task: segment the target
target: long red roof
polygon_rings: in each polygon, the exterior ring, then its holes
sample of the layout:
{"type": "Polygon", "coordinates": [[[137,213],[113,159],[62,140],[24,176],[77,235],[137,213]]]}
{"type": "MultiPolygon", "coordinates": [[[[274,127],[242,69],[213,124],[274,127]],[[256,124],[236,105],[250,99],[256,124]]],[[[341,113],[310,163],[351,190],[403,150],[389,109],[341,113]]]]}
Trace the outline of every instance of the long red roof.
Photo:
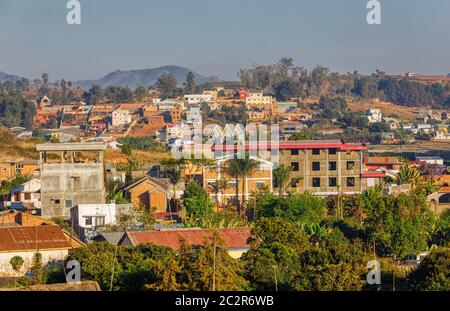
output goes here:
{"type": "MultiPolygon", "coordinates": [[[[213,234],[213,230],[201,229],[183,229],[179,230],[173,230],[134,232],[128,232],[127,234],[131,242],[134,246],[142,244],[147,244],[151,243],[156,245],[169,247],[174,250],[178,250],[180,246],[180,237],[184,237],[189,244],[194,247],[202,247],[205,243],[205,238],[212,238],[213,234]]],[[[216,229],[220,236],[224,241],[226,249],[236,249],[249,248],[247,241],[251,236],[251,228],[247,227],[242,227],[240,228],[230,228],[216,229]]]]}
{"type": "Polygon", "coordinates": [[[23,226],[0,228],[0,252],[23,251],[58,249],[69,249],[71,246],[60,227],[56,225],[42,225],[38,226],[23,226]]]}
{"type": "Polygon", "coordinates": [[[241,145],[238,146],[234,145],[212,146],[212,151],[219,150],[249,150],[263,150],[265,149],[270,150],[277,149],[281,150],[300,149],[331,149],[360,151],[369,149],[365,144],[350,144],[346,143],[342,140],[306,140],[304,141],[281,141],[277,143],[269,142],[246,142],[245,146],[241,145]]]}

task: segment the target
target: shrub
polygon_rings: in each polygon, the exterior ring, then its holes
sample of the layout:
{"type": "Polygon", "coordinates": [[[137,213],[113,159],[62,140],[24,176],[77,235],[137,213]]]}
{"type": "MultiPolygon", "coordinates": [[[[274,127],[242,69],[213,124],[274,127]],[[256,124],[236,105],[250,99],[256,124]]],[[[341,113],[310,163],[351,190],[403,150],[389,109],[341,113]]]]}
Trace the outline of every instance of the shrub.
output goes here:
{"type": "Polygon", "coordinates": [[[24,261],[22,257],[18,256],[14,256],[10,261],[11,266],[12,266],[15,271],[19,271],[22,267],[24,263],[24,261]]]}

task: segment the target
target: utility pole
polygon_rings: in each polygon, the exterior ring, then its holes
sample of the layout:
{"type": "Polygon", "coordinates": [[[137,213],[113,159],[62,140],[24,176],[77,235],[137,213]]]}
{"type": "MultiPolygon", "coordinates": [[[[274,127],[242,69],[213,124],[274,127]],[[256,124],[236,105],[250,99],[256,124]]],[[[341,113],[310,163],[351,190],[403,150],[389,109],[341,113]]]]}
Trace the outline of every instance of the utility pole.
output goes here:
{"type": "Polygon", "coordinates": [[[214,237],[214,246],[213,263],[213,287],[212,291],[215,291],[215,282],[216,266],[216,240],[214,237]]]}
{"type": "Polygon", "coordinates": [[[111,279],[110,283],[110,287],[109,291],[112,291],[113,285],[114,276],[115,268],[115,262],[117,255],[117,246],[118,248],[117,243],[115,247],[113,262],[111,263],[113,264],[112,269],[111,279]]]}
{"type": "Polygon", "coordinates": [[[275,291],[278,291],[277,276],[276,269],[276,265],[273,265],[272,268],[274,269],[274,273],[275,287],[275,291]]]}

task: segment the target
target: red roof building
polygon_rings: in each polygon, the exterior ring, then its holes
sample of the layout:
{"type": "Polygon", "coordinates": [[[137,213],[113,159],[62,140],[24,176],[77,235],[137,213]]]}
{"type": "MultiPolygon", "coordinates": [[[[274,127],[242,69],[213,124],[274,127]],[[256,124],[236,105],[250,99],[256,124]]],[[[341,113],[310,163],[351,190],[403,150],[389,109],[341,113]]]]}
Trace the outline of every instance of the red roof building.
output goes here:
{"type": "Polygon", "coordinates": [[[0,252],[9,252],[13,251],[17,252],[24,251],[36,251],[53,249],[68,249],[73,248],[58,225],[42,225],[40,226],[23,226],[0,228],[0,252]]]}
{"type": "MultiPolygon", "coordinates": [[[[168,247],[176,251],[180,248],[180,237],[183,237],[192,247],[197,248],[201,247],[205,245],[205,239],[209,239],[213,237],[213,230],[203,229],[181,229],[177,230],[148,231],[138,232],[127,232],[119,242],[119,245],[126,246],[135,246],[145,244],[153,244],[168,247]]],[[[247,227],[240,228],[225,228],[216,230],[223,241],[231,257],[237,258],[250,248],[247,242],[252,237],[251,232],[251,228],[247,227]]]]}

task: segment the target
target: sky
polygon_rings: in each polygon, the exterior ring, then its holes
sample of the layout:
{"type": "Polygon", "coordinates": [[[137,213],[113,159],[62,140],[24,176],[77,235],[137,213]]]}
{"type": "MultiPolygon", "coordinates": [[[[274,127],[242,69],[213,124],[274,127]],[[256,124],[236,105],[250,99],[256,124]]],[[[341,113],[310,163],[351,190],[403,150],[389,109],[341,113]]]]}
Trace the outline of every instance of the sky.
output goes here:
{"type": "Polygon", "coordinates": [[[205,75],[217,75],[226,80],[237,80],[237,72],[254,64],[270,64],[285,56],[294,58],[295,64],[311,68],[319,64],[339,73],[357,70],[362,73],[371,73],[378,69],[384,70],[388,73],[404,73],[410,69],[421,74],[450,74],[450,0],[381,0],[382,16],[381,25],[369,25],[366,21],[368,0],[153,0],[81,0],[81,25],[67,25],[66,20],[66,0],[0,0],[0,71],[32,78],[40,77],[43,72],[49,73],[51,80],[64,78],[68,80],[95,79],[115,70],[141,69],[169,65],[184,66],[205,75]]]}

